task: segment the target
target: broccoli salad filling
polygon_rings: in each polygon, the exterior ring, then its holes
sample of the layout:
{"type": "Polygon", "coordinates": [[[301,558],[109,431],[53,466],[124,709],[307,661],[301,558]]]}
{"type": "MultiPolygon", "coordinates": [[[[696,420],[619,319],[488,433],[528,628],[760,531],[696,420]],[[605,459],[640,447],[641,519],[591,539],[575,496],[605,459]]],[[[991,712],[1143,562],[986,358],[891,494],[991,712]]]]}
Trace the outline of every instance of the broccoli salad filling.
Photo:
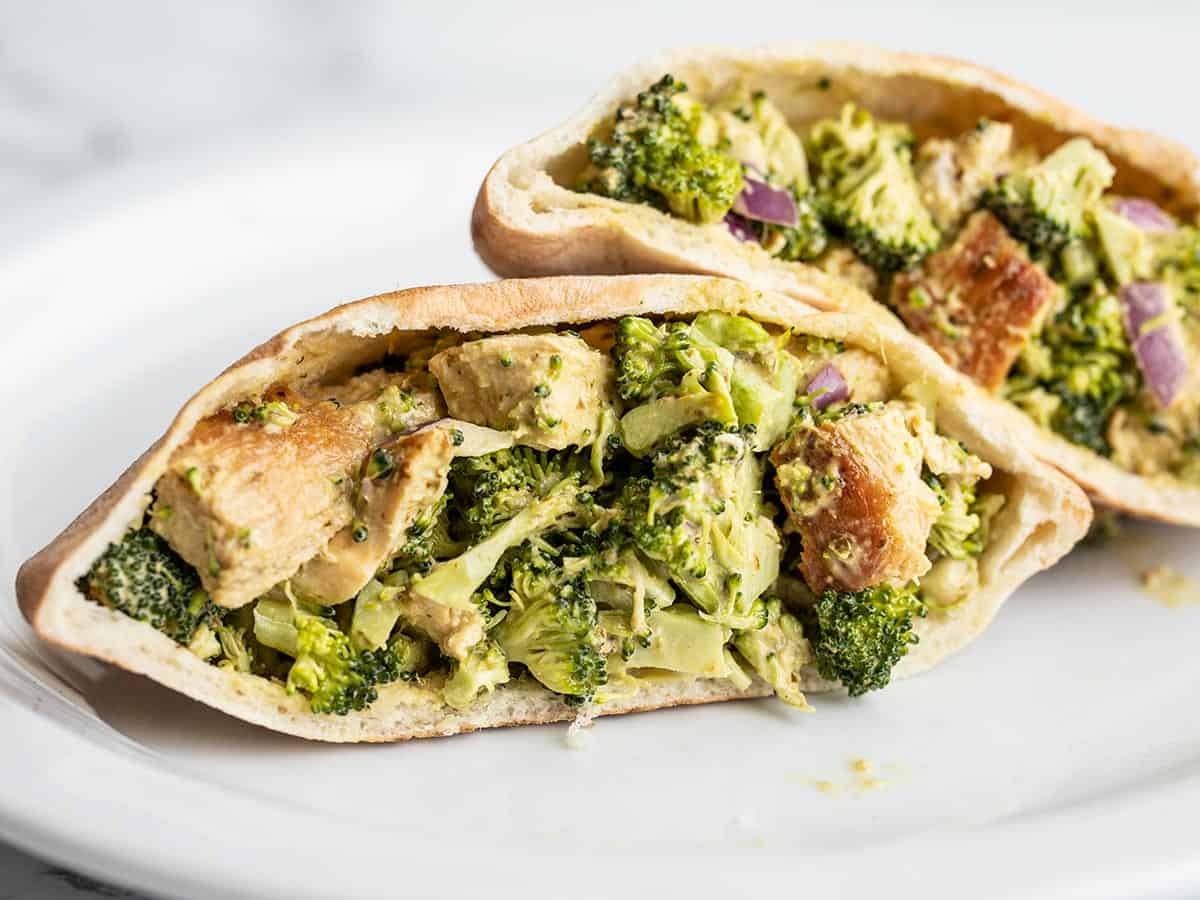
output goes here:
{"type": "Polygon", "coordinates": [[[385,684],[407,682],[405,702],[432,702],[464,710],[507,681],[531,678],[569,703],[604,704],[663,677],[725,679],[741,689],[761,678],[787,703],[806,709],[802,686],[819,676],[857,695],[887,686],[894,667],[917,641],[921,618],[948,616],[980,588],[979,559],[1004,496],[990,466],[938,431],[932,413],[894,382],[884,362],[864,350],[762,324],[745,316],[709,312],[675,320],[628,317],[575,331],[434,336],[337,384],[286,384],[201,421],[156,484],[145,521],[111,546],[78,583],[87,598],[155,627],[199,657],[232,672],[269,679],[307,699],[313,713],[344,714],[369,707],[385,684]]]}
{"type": "Polygon", "coordinates": [[[988,389],[1004,396],[1045,427],[1137,474],[1200,481],[1200,230],[1169,215],[1148,199],[1110,192],[1117,172],[1106,156],[1083,137],[1068,140],[1045,156],[1019,143],[1010,123],[983,120],[964,135],[933,135],[918,143],[909,124],[876,121],[867,111],[847,103],[836,118],[792,123],[764,93],[740,89],[707,102],[689,93],[685,85],[668,74],[618,109],[614,121],[587,142],[588,165],[576,184],[578,191],[650,206],[696,224],[717,227],[781,260],[807,262],[853,282],[887,305],[950,363],[988,389]]]}

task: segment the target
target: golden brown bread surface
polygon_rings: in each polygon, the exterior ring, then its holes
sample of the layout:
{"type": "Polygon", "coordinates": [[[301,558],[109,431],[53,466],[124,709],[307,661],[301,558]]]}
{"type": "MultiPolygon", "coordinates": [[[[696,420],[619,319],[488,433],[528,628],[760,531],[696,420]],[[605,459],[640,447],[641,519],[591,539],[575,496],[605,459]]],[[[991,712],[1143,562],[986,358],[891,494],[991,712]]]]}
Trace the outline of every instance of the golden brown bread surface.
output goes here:
{"type": "MultiPolygon", "coordinates": [[[[203,661],[151,627],[84,599],[74,585],[109,544],[142,516],[148,494],[198,423],[233,403],[282,382],[301,392],[340,377],[434,329],[491,332],[562,323],[583,323],[630,314],[679,314],[711,309],[738,312],[859,347],[885,358],[895,385],[919,384],[939,397],[938,427],[1005,473],[1007,502],[994,523],[991,540],[980,561],[980,590],[951,616],[934,615],[916,624],[922,640],[896,670],[899,677],[925,670],[982,632],[1010,591],[1034,573],[1056,562],[1086,531],[1092,513],[1085,497],[1070,481],[1034,460],[1007,431],[994,425],[995,400],[962,390],[942,366],[930,367],[931,352],[900,331],[879,328],[861,315],[823,313],[782,295],[766,294],[727,280],[661,276],[638,278],[565,278],[412,289],[348,304],[285,331],[243,357],[186,403],[164,435],[49,545],[22,566],[17,579],[17,600],[38,634],[57,645],[115,663],[242,719],[306,738],[333,741],[386,741],[456,733],[487,727],[568,720],[577,712],[552,693],[521,678],[499,688],[489,700],[460,713],[440,704],[438,679],[385,686],[369,709],[342,717],[311,714],[305,699],[259,677],[224,670],[203,661]]],[[[741,692],[725,681],[673,677],[651,682],[633,696],[601,706],[596,714],[605,715],[676,705],[767,695],[771,690],[759,680],[741,692]]],[[[812,671],[803,686],[810,691],[830,688],[812,671]]]]}
{"type": "MultiPolygon", "coordinates": [[[[736,240],[724,225],[697,226],[652,209],[570,190],[586,159],[585,140],[612,116],[618,105],[668,71],[686,83],[697,97],[717,97],[736,87],[764,90],[790,121],[801,122],[834,115],[850,100],[883,118],[913,123],[917,138],[958,136],[983,118],[1011,123],[1020,143],[1046,154],[1070,136],[1083,135],[1103,150],[1118,169],[1113,191],[1149,198],[1183,220],[1194,221],[1200,211],[1200,165],[1187,148],[1155,134],[1110,126],[1037,90],[991,70],[959,60],[850,44],[780,44],[747,49],[691,48],[667,52],[621,72],[567,122],[501,155],[482,183],[473,212],[472,230],[479,255],[501,276],[519,276],[588,273],[691,272],[740,278],[764,290],[780,291],[822,309],[854,309],[879,320],[879,327],[901,327],[893,314],[845,281],[813,272],[805,265],[774,260],[756,246],[736,240]]],[[[1142,477],[1040,426],[1011,404],[1001,404],[994,415],[1041,458],[1070,475],[1100,503],[1140,516],[1200,527],[1200,489],[1168,477],[1142,477]]]]}

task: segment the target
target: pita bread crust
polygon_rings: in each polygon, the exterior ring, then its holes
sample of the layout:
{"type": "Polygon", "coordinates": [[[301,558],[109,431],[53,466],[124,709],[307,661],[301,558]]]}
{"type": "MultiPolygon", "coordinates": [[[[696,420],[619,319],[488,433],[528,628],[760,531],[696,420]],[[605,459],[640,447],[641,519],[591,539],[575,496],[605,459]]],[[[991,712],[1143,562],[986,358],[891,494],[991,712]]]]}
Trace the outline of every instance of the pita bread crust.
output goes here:
{"type": "MultiPolygon", "coordinates": [[[[577,277],[504,281],[491,284],[418,288],[350,303],[288,329],[240,359],[186,403],[166,433],[56,539],[20,568],[16,590],[22,611],[40,636],[59,646],[107,660],[242,719],[305,738],[330,741],[386,741],[456,733],[485,727],[563,721],[577,713],[545,689],[521,679],[497,689],[489,701],[457,714],[436,702],[436,685],[387,685],[370,709],[343,717],[313,715],[305,700],[262,678],[225,671],[201,660],[149,626],[85,599],[74,584],[104,549],[141,516],[147,497],[172,454],[201,418],[275,383],[340,376],[349,368],[380,355],[403,335],[439,328],[467,331],[504,331],[540,325],[579,323],[631,314],[669,314],[715,309],[738,312],[863,347],[884,357],[899,382],[924,382],[940,397],[939,427],[1009,476],[1007,505],[997,518],[990,543],[981,560],[981,590],[952,617],[933,616],[917,624],[923,640],[901,664],[899,676],[925,670],[980,633],[1008,595],[1029,576],[1057,561],[1086,532],[1092,513],[1085,496],[1070,480],[1036,461],[998,421],[996,400],[964,389],[943,366],[932,366],[924,347],[899,329],[883,327],[863,315],[821,312],[784,295],[761,293],[740,282],[675,275],[613,278],[577,277]]],[[[770,694],[761,680],[742,692],[725,682],[674,677],[653,682],[635,696],[599,707],[600,715],[770,694]]],[[[832,689],[812,672],[805,685],[810,690],[832,689]]]]}
{"type": "MultiPolygon", "coordinates": [[[[881,116],[913,122],[918,133],[960,134],[982,117],[1011,120],[1022,140],[1046,152],[1069,136],[1084,135],[1107,153],[1117,167],[1116,191],[1148,197],[1184,220],[1195,221],[1200,210],[1200,163],[1185,146],[1151,133],[1108,125],[1038,90],[983,67],[946,57],[888,51],[854,44],[774,44],[745,50],[698,48],[670,51],[620,73],[569,122],[504,154],[491,169],[478,192],[471,228],[479,256],[501,276],[662,272],[692,272],[738,278],[826,309],[857,309],[900,325],[892,313],[866,294],[798,263],[781,262],[731,236],[723,224],[696,226],[651,209],[575,192],[557,183],[551,174],[581,169],[584,140],[624,101],[669,70],[700,96],[718,93],[744,81],[766,90],[790,118],[802,120],[835,113],[850,98],[881,116]],[[828,92],[814,89],[820,76],[832,80],[828,92]]],[[[1006,403],[1002,421],[1040,458],[1073,477],[1098,503],[1137,516],[1200,528],[1200,489],[1171,478],[1138,476],[1040,426],[1006,403]]]]}

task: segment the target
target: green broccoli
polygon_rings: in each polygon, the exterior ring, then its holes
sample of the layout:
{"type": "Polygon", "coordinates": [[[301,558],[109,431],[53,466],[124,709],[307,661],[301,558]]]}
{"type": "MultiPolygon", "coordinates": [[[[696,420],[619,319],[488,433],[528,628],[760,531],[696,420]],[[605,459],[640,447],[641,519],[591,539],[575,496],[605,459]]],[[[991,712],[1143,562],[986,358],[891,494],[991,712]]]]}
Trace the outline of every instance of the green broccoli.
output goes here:
{"type": "Polygon", "coordinates": [[[427,574],[437,561],[454,557],[465,550],[464,543],[452,539],[448,502],[450,494],[444,493],[441,497],[414,519],[405,532],[405,541],[391,559],[389,567],[391,573],[405,573],[411,576],[427,574]]]}
{"type": "Polygon", "coordinates": [[[458,458],[452,463],[451,484],[456,502],[455,508],[473,538],[490,534],[501,523],[510,519],[569,475],[579,475],[589,463],[586,456],[568,451],[545,452],[522,446],[501,450],[481,456],[458,458]]]}
{"type": "Polygon", "coordinates": [[[400,679],[403,671],[401,657],[388,646],[377,650],[355,651],[348,636],[338,629],[336,622],[323,616],[296,611],[293,621],[296,632],[296,656],[287,677],[286,685],[289,693],[301,692],[308,697],[312,712],[342,715],[367,708],[378,696],[377,686],[400,679]]]}
{"type": "Polygon", "coordinates": [[[627,202],[648,204],[693,222],[704,224],[720,221],[730,209],[743,187],[742,165],[722,150],[707,146],[698,137],[700,110],[686,111],[672,99],[687,88],[668,74],[637,96],[636,101],[618,108],[612,133],[608,140],[589,139],[588,153],[591,164],[580,185],[580,190],[627,202]]]}
{"type": "Polygon", "coordinates": [[[812,662],[812,652],[799,620],[783,609],[780,599],[768,598],[759,602],[763,620],[762,627],[735,632],[733,646],[759,675],[773,687],[777,696],[790,705],[807,710],[811,709],[801,689],[801,670],[812,662]]]}
{"type": "Polygon", "coordinates": [[[749,318],[721,313],[704,313],[690,323],[670,322],[660,326],[639,316],[620,319],[612,355],[616,363],[618,391],[625,400],[641,403],[627,412],[620,422],[626,447],[636,455],[643,455],[661,440],[682,429],[708,420],[755,428],[754,450],[764,450],[784,435],[801,375],[798,360],[784,349],[789,335],[777,337],[749,318]]]}
{"type": "Polygon", "coordinates": [[[778,574],[780,549],[774,524],[760,514],[761,471],[745,436],[737,429],[711,421],[666,441],[651,457],[651,474],[628,478],[616,503],[616,522],[640,552],[664,565],[675,582],[706,615],[733,628],[752,620],[751,606],[778,574]]]}
{"type": "Polygon", "coordinates": [[[941,236],[922,200],[912,165],[912,135],[902,126],[876,123],[869,113],[848,103],[838,119],[817,121],[810,133],[809,154],[817,200],[827,222],[869,266],[884,272],[910,269],[939,246],[941,236]]]}
{"type": "Polygon", "coordinates": [[[474,646],[463,660],[452,660],[450,672],[442,691],[442,696],[445,703],[455,709],[462,710],[469,708],[481,693],[490,693],[496,686],[506,683],[510,677],[507,661],[502,650],[493,641],[485,640],[474,646]]]}
{"type": "Polygon", "coordinates": [[[922,478],[933,491],[941,509],[932,527],[928,539],[928,547],[935,557],[946,557],[954,559],[964,559],[976,556],[982,551],[984,545],[981,536],[983,521],[977,508],[976,483],[958,478],[940,478],[926,468],[922,478]]]}
{"type": "Polygon", "coordinates": [[[597,648],[597,610],[584,573],[573,573],[563,565],[562,555],[546,543],[531,541],[522,546],[505,564],[502,576],[490,585],[491,595],[502,597],[509,611],[491,634],[510,661],[524,664],[537,680],[554,692],[588,703],[608,680],[605,660],[597,648]]]}
{"type": "Polygon", "coordinates": [[[925,616],[925,607],[914,587],[897,588],[887,585],[880,585],[855,592],[827,589],[806,615],[805,630],[809,631],[816,668],[823,678],[842,683],[852,697],[887,686],[894,667],[918,639],[912,630],[913,616],[925,616]]]}
{"type": "Polygon", "coordinates": [[[566,476],[551,488],[545,496],[531,503],[481,541],[457,557],[437,563],[427,574],[412,583],[411,591],[433,602],[465,611],[478,610],[473,597],[496,567],[507,550],[554,528],[563,528],[589,521],[595,514],[594,498],[582,483],[586,465],[583,470],[566,476]]]}
{"type": "Polygon", "coordinates": [[[1005,395],[1041,423],[1063,435],[1066,439],[1106,456],[1112,454],[1106,434],[1110,417],[1117,407],[1134,398],[1140,387],[1140,375],[1125,332],[1119,300],[1097,281],[1087,288],[1075,291],[1065,308],[1030,343],[1018,361],[1004,386],[1005,395]]]}
{"type": "Polygon", "coordinates": [[[183,645],[189,644],[200,625],[216,628],[224,611],[212,603],[201,587],[197,572],[171,549],[165,540],[147,527],[125,532],[119,541],[111,544],[76,585],[80,591],[91,600],[147,623],[183,645]]]}
{"type": "Polygon", "coordinates": [[[1056,251],[1074,238],[1084,236],[1086,226],[1085,212],[1112,183],[1115,170],[1105,155],[1084,138],[1076,138],[1065,143],[1035,165],[1008,175],[984,194],[983,202],[1008,228],[1013,235],[1028,244],[1035,254],[1056,251]]]}
{"type": "Polygon", "coordinates": [[[604,551],[598,551],[590,557],[587,576],[589,589],[598,603],[615,610],[628,611],[631,633],[643,636],[648,630],[647,615],[650,611],[667,607],[674,603],[675,593],[661,564],[648,562],[632,547],[614,547],[604,551]]]}

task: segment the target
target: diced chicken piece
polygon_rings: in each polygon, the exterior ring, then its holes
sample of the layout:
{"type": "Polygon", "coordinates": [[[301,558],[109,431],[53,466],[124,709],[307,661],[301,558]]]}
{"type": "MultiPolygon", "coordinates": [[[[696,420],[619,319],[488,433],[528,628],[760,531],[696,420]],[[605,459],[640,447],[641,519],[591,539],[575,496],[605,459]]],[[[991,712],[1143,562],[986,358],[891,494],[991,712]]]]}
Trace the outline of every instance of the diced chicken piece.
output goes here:
{"type": "Polygon", "coordinates": [[[979,126],[954,140],[931,139],[919,146],[914,163],[923,203],[930,212],[939,228],[944,231],[954,229],[969,212],[976,207],[982,193],[1010,168],[1013,131],[1008,123],[981,122],[979,126]]]}
{"type": "Polygon", "coordinates": [[[396,373],[378,367],[336,385],[307,387],[303,393],[309,402],[332,401],[344,406],[373,401],[378,407],[379,440],[385,439],[388,435],[403,432],[445,416],[445,405],[436,384],[427,373],[396,373]]]}
{"type": "Polygon", "coordinates": [[[305,563],[291,580],[292,589],[300,596],[326,605],[336,604],[355,596],[391,557],[403,542],[406,530],[416,517],[445,491],[454,446],[448,431],[436,428],[393,439],[378,449],[391,457],[392,468],[374,479],[361,476],[356,519],[332,538],[322,552],[305,563]]]}
{"type": "Polygon", "coordinates": [[[850,401],[858,403],[870,403],[887,400],[893,395],[893,386],[890,370],[880,357],[859,348],[850,348],[834,357],[831,361],[848,385],[850,401]]]}
{"type": "Polygon", "coordinates": [[[431,358],[429,366],[439,383],[451,415],[470,422],[514,433],[518,443],[545,450],[587,445],[598,432],[602,413],[611,406],[613,371],[609,357],[592,349],[578,336],[548,335],[513,335],[485,338],[448,349],[431,358]]]}
{"type": "Polygon", "coordinates": [[[935,494],[921,479],[922,451],[920,442],[909,432],[903,411],[894,405],[875,412],[853,415],[796,432],[772,452],[778,490],[788,513],[790,527],[800,534],[802,542],[801,572],[810,589],[817,592],[830,588],[855,591],[883,583],[902,585],[923,575],[931,565],[924,552],[930,530],[940,511],[935,494]]]}
{"type": "Polygon", "coordinates": [[[410,591],[400,599],[401,615],[405,622],[423,633],[437,644],[444,654],[455,659],[463,659],[469,650],[485,636],[484,620],[480,612],[473,610],[463,610],[446,606],[410,591]]]}
{"type": "Polygon", "coordinates": [[[374,419],[369,409],[320,403],[288,427],[276,430],[235,422],[229,414],[221,414],[199,423],[188,442],[175,451],[167,471],[159,481],[152,525],[183,558],[197,568],[204,586],[218,605],[234,608],[249,602],[291,574],[351,520],[353,476],[370,448],[374,419]]]}
{"type": "Polygon", "coordinates": [[[366,455],[391,431],[389,410],[375,398],[344,405],[321,401],[299,411],[295,420],[285,424],[236,421],[231,412],[222,412],[199,423],[186,443],[176,450],[158,483],[151,524],[183,558],[198,570],[203,586],[217,604],[231,609],[246,604],[294,573],[354,518],[354,480],[366,455]]]}
{"type": "Polygon", "coordinates": [[[1058,288],[1045,271],[1030,260],[1024,249],[992,214],[981,210],[969,219],[954,244],[930,256],[916,271],[897,275],[892,286],[891,305],[911,330],[932,346],[945,360],[989,390],[998,389],[1033,331],[1056,300],[1058,288]]]}

